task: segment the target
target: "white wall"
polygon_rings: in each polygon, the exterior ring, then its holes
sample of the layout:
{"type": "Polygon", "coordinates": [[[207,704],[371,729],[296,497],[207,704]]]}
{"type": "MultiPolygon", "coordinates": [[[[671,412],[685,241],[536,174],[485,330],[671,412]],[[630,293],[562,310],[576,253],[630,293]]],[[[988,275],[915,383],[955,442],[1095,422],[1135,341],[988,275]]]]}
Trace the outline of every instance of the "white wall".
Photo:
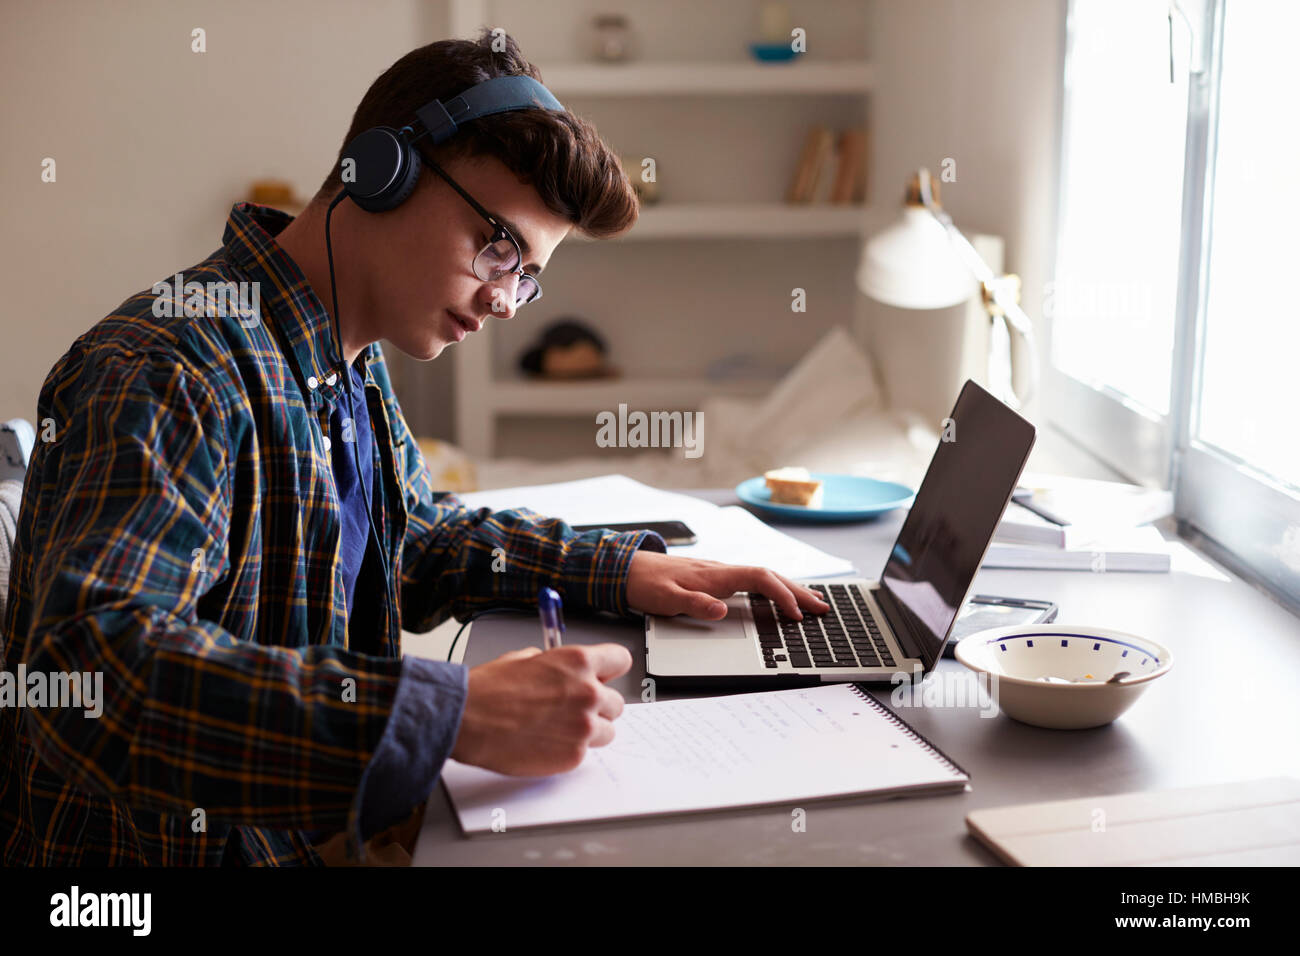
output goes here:
{"type": "Polygon", "coordinates": [[[125,0],[6,0],[0,7],[0,129],[0,181],[5,182],[5,211],[0,227],[0,274],[5,292],[0,317],[0,417],[33,417],[39,388],[50,367],[76,337],[134,292],[219,248],[229,207],[256,177],[289,178],[303,195],[312,195],[332,163],[357,102],[373,79],[404,52],[444,35],[446,0],[300,0],[200,2],[125,0]],[[190,31],[197,26],[207,30],[207,53],[191,53],[190,31]],[[57,183],[41,182],[41,161],[47,156],[57,160],[57,183]]]}
{"type": "MultiPolygon", "coordinates": [[[[1042,319],[1043,290],[1052,270],[1056,217],[1056,173],[1066,0],[879,0],[874,4],[869,46],[878,79],[873,96],[872,219],[882,223],[897,214],[909,175],[921,165],[938,174],[944,158],[956,159],[957,182],[942,184],[942,202],[962,231],[996,234],[1005,238],[1005,268],[1024,280],[1022,303],[1035,325],[1040,345],[1046,334],[1042,319]]],[[[886,389],[895,404],[920,410],[933,420],[943,418],[955,397],[957,369],[956,337],[961,321],[961,307],[937,313],[893,309],[859,296],[863,332],[878,361],[886,389]]]]}

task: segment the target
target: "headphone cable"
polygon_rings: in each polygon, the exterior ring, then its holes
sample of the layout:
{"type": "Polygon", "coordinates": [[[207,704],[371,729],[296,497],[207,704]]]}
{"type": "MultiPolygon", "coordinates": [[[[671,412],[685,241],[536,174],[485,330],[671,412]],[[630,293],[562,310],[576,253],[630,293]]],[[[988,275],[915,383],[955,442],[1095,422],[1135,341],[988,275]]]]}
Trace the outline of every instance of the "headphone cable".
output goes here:
{"type": "MultiPolygon", "coordinates": [[[[352,446],[352,456],[361,490],[365,489],[356,439],[356,415],[351,372],[343,355],[341,335],[341,322],[338,302],[331,234],[331,222],[333,210],[347,197],[347,189],[341,189],[327,209],[324,228],[333,312],[332,323],[334,343],[344,378],[344,383],[348,396],[354,439],[348,443],[352,446]]],[[[385,592],[390,587],[388,558],[384,552],[381,540],[374,522],[372,502],[366,500],[365,505],[370,531],[373,535],[385,582],[385,592]]]]}
{"type": "Polygon", "coordinates": [[[331,231],[331,220],[333,211],[347,196],[347,189],[341,189],[327,209],[324,227],[333,311],[332,318],[335,345],[338,353],[340,363],[345,365],[342,353],[341,334],[334,264],[332,252],[331,231]]]}

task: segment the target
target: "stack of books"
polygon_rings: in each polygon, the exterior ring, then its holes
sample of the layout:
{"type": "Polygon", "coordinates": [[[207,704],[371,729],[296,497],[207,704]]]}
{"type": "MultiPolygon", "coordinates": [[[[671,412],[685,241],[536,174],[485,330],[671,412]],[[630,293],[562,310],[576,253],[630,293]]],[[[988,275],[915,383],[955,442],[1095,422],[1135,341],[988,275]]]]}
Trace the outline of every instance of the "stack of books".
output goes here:
{"type": "Polygon", "coordinates": [[[1033,493],[1026,499],[1009,503],[982,566],[989,568],[1045,569],[1054,570],[1168,572],[1171,565],[1171,549],[1159,530],[1149,524],[1173,513],[1172,492],[1122,483],[1055,476],[1025,474],[1020,487],[1033,493]]]}
{"type": "Polygon", "coordinates": [[[787,202],[796,204],[817,203],[849,204],[863,202],[866,190],[867,148],[866,130],[862,128],[845,130],[838,138],[831,129],[821,125],[813,127],[810,131],[786,196],[787,202]]]}

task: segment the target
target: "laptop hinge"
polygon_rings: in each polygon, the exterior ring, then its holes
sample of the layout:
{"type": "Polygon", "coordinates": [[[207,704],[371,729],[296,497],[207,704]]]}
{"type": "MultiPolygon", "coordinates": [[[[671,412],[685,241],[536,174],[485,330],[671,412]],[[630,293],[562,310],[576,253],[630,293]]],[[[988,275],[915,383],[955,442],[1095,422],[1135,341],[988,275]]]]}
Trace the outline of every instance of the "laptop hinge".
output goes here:
{"type": "Polygon", "coordinates": [[[901,649],[907,657],[922,661],[926,671],[934,665],[922,652],[922,644],[917,638],[909,622],[891,593],[882,583],[874,592],[877,601],[880,605],[892,632],[901,649]]]}

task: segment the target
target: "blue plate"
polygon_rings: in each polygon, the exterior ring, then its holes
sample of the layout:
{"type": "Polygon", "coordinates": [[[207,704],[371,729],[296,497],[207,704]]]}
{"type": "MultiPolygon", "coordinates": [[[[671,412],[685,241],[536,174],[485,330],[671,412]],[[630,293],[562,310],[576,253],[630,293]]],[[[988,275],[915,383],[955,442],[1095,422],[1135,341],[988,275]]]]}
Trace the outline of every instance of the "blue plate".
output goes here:
{"type": "Polygon", "coordinates": [[[810,477],[824,481],[822,508],[808,508],[803,506],[773,503],[762,476],[749,479],[738,485],[734,491],[742,501],[770,515],[812,521],[838,522],[869,519],[911,503],[915,493],[905,485],[863,477],[840,474],[812,473],[810,477]]]}

